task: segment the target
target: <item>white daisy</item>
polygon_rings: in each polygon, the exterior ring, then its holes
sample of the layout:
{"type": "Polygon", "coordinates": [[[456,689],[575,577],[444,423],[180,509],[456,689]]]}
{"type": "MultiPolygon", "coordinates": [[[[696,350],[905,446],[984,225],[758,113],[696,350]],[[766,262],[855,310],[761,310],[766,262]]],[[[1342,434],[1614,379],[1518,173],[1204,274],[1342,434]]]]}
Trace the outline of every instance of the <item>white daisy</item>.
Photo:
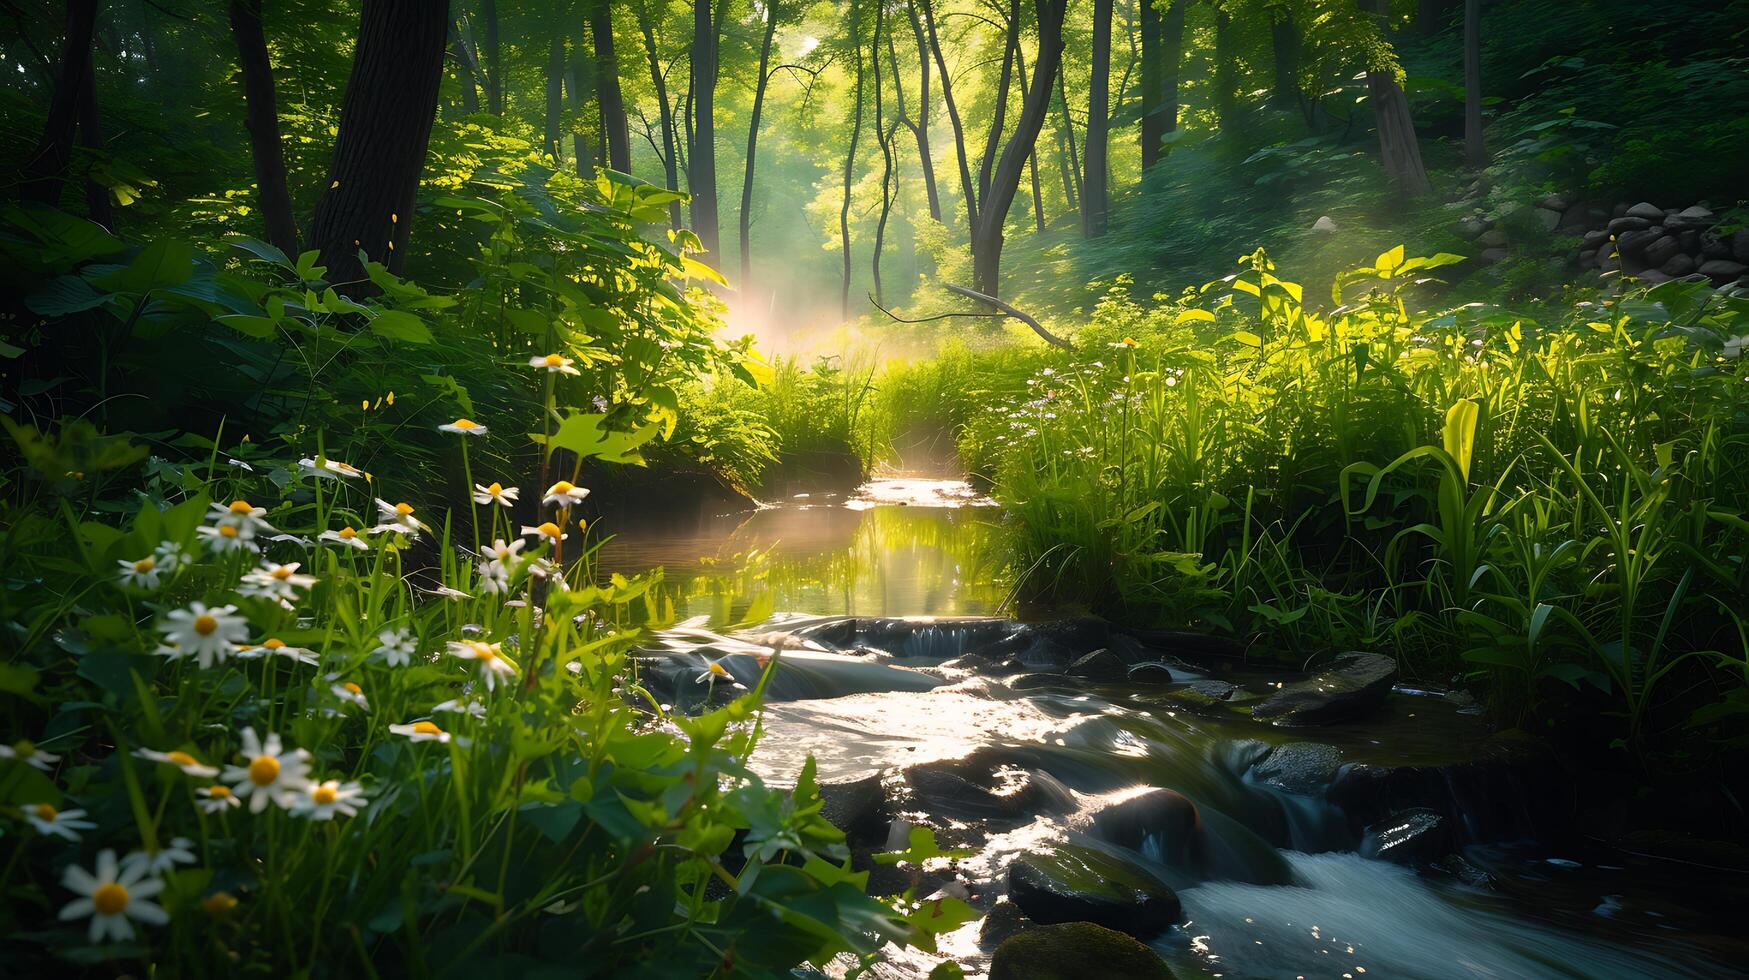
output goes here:
{"type": "Polygon", "coordinates": [[[291,809],[293,814],[316,820],[330,820],[337,814],[349,817],[356,815],[359,807],[365,803],[363,787],[355,782],[343,783],[337,779],[323,782],[310,782],[298,796],[291,809]]]}
{"type": "Polygon", "coordinates": [[[215,784],[195,791],[201,798],[197,802],[202,811],[209,814],[221,813],[227,809],[241,807],[242,800],[228,787],[221,784],[215,784]]]}
{"type": "Polygon", "coordinates": [[[301,563],[278,564],[267,562],[247,573],[238,588],[239,593],[246,596],[273,599],[288,605],[298,597],[298,590],[310,588],[319,582],[315,577],[298,573],[301,563]]]}
{"type": "Polygon", "coordinates": [[[417,538],[421,531],[429,532],[431,528],[413,516],[415,508],[404,502],[392,504],[379,498],[376,500],[381,518],[381,523],[371,529],[374,534],[389,531],[401,533],[410,538],[417,538]]]}
{"type": "Polygon", "coordinates": [[[551,485],[543,499],[543,503],[565,509],[582,502],[590,493],[589,489],[576,486],[567,481],[561,480],[551,485]]]}
{"type": "Polygon", "coordinates": [[[162,574],[172,574],[189,561],[188,555],[179,543],[167,540],[160,543],[153,551],[153,556],[157,563],[158,571],[162,574]]]}
{"type": "Polygon", "coordinates": [[[479,578],[478,588],[482,594],[498,595],[507,592],[509,588],[510,571],[502,562],[490,560],[481,565],[478,570],[479,578]]]}
{"type": "Polygon", "coordinates": [[[379,646],[372,651],[371,656],[381,658],[389,667],[403,667],[409,665],[416,651],[416,640],[410,629],[403,627],[395,629],[385,630],[378,634],[379,646]]]}
{"type": "Polygon", "coordinates": [[[244,535],[237,526],[230,524],[204,525],[197,528],[197,534],[206,539],[207,545],[215,554],[221,555],[241,551],[260,551],[259,547],[251,538],[244,535]]]}
{"type": "Polygon", "coordinates": [[[264,742],[251,727],[242,731],[242,757],[247,760],[245,765],[227,765],[222,778],[232,784],[233,791],[240,797],[249,798],[251,813],[261,813],[270,802],[283,808],[289,807],[306,784],[310,757],[306,750],[284,751],[279,734],[269,732],[264,742]]]}
{"type": "Polygon", "coordinates": [[[226,505],[215,503],[211,504],[209,516],[217,525],[235,527],[243,538],[252,539],[264,533],[274,533],[277,529],[264,520],[265,508],[257,507],[242,499],[237,499],[226,505]]]}
{"type": "Polygon", "coordinates": [[[64,906],[57,915],[60,921],[70,921],[88,916],[91,920],[88,933],[89,942],[98,943],[108,938],[119,942],[131,940],[135,935],[131,920],[150,925],[163,925],[169,921],[168,913],[160,906],[148,900],[163,890],[164,883],[157,879],[147,879],[145,870],[138,866],[119,868],[114,849],[104,849],[98,856],[94,874],[76,865],[69,865],[62,878],[63,886],[81,896],[64,906]]]}
{"type": "Polygon", "coordinates": [[[237,607],[230,605],[211,608],[196,600],[186,609],[172,610],[158,625],[158,629],[166,634],[166,641],[175,652],[171,655],[180,657],[195,656],[201,668],[205,669],[224,661],[246,637],[248,626],[242,617],[234,615],[237,607]]]}
{"type": "Polygon", "coordinates": [[[493,690],[498,679],[517,677],[516,668],[503,658],[500,644],[469,640],[447,643],[449,654],[461,659],[478,661],[481,679],[488,691],[493,690]]]}
{"type": "Polygon", "coordinates": [[[23,762],[42,771],[52,771],[54,764],[59,761],[60,756],[43,751],[27,740],[19,740],[10,745],[0,744],[0,759],[12,759],[23,762]]]}
{"type": "Polygon", "coordinates": [[[552,522],[544,522],[538,526],[522,526],[521,535],[539,538],[551,542],[562,541],[568,539],[568,534],[564,533],[558,525],[552,522]]]}
{"type": "Polygon", "coordinates": [[[82,809],[70,809],[62,811],[47,803],[23,805],[20,809],[27,820],[38,832],[46,836],[58,836],[70,841],[80,841],[79,831],[94,829],[97,824],[85,819],[87,812],[82,809]]]}
{"type": "Polygon", "coordinates": [[[389,726],[391,733],[404,736],[416,742],[427,741],[435,741],[446,744],[452,740],[452,735],[429,721],[420,721],[410,724],[389,726]]]}
{"type": "Polygon", "coordinates": [[[441,431],[455,434],[480,436],[487,433],[488,427],[466,418],[459,418],[454,422],[440,425],[436,427],[441,431]]]}
{"type": "Polygon", "coordinates": [[[563,591],[569,588],[567,581],[552,562],[543,558],[528,561],[527,568],[528,574],[533,578],[544,580],[552,587],[563,591]]]}
{"type": "Polygon", "coordinates": [[[338,478],[353,479],[367,474],[357,468],[342,462],[321,457],[300,459],[297,466],[319,479],[334,479],[338,478]]]}
{"type": "Polygon", "coordinates": [[[120,567],[119,579],[123,585],[145,589],[158,589],[163,572],[156,557],[148,556],[137,560],[117,560],[120,567]]]}
{"type": "Polygon", "coordinates": [[[253,657],[261,657],[270,655],[282,657],[307,666],[319,666],[319,658],[315,652],[309,649],[290,645],[277,638],[269,638],[257,647],[250,648],[246,655],[253,657]]]}
{"type": "Polygon", "coordinates": [[[330,690],[338,698],[344,702],[352,704],[364,710],[369,710],[369,703],[360,685],[353,682],[339,682],[331,685],[330,690]]]}
{"type": "Polygon", "coordinates": [[[177,837],[155,851],[141,850],[130,852],[122,858],[121,865],[124,871],[143,866],[143,875],[157,876],[171,870],[178,864],[196,864],[198,859],[190,849],[194,845],[190,839],[177,837]]]}
{"type": "Polygon", "coordinates": [[[476,503],[483,504],[496,504],[508,508],[516,502],[519,494],[519,489],[515,487],[506,488],[496,481],[488,485],[475,484],[473,498],[476,503]]]}
{"type": "Polygon", "coordinates": [[[326,530],[319,535],[320,540],[332,542],[359,550],[369,550],[369,545],[356,529],[349,525],[338,530],[326,530]]]}
{"type": "Polygon", "coordinates": [[[541,356],[531,357],[528,363],[530,367],[543,368],[549,373],[559,373],[579,376],[580,372],[573,366],[574,360],[556,353],[541,356]]]}
{"type": "Polygon", "coordinates": [[[458,698],[442,702],[431,709],[433,713],[445,712],[466,714],[476,719],[484,719],[486,712],[485,705],[477,701],[464,702],[458,698]]]}
{"type": "Polygon", "coordinates": [[[212,778],[219,774],[219,768],[202,764],[191,754],[177,750],[162,752],[141,748],[133,752],[134,756],[153,762],[175,766],[186,774],[201,778],[212,778]]]}

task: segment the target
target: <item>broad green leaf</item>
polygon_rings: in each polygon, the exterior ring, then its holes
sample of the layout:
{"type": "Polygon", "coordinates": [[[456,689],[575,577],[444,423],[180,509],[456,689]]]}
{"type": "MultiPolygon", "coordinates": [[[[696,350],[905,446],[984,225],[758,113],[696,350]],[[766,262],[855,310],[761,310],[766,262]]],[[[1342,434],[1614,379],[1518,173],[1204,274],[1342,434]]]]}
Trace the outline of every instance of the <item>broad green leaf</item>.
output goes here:
{"type": "Polygon", "coordinates": [[[151,290],[180,283],[187,280],[193,273],[193,247],[189,243],[172,239],[161,239],[146,245],[124,269],[98,277],[94,284],[99,288],[111,292],[145,293],[151,290]]]}
{"type": "Polygon", "coordinates": [[[531,440],[546,447],[548,454],[557,449],[565,449],[585,458],[597,458],[609,462],[633,465],[643,465],[643,460],[637,451],[639,447],[656,437],[661,429],[655,425],[642,426],[631,432],[621,432],[602,428],[601,423],[607,416],[593,413],[577,413],[566,418],[559,428],[550,438],[543,433],[529,433],[531,440]]]}
{"type": "Polygon", "coordinates": [[[100,306],[110,298],[106,293],[98,291],[80,276],[66,275],[57,277],[26,300],[26,305],[31,311],[44,316],[59,316],[79,312],[100,306]]]}
{"type": "Polygon", "coordinates": [[[1457,463],[1463,478],[1468,481],[1479,415],[1479,406],[1471,399],[1460,399],[1447,411],[1443,432],[1444,449],[1457,463]]]}
{"type": "Polygon", "coordinates": [[[385,310],[370,321],[373,333],[390,339],[419,344],[429,344],[434,340],[429,329],[421,319],[413,314],[398,310],[385,310]]]}

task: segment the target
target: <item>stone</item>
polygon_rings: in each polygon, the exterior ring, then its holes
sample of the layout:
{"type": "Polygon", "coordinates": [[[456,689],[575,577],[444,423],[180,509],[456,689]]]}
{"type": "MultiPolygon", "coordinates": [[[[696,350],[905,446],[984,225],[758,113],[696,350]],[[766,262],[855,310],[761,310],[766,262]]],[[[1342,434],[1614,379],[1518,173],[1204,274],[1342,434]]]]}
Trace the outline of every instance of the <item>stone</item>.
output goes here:
{"type": "Polygon", "coordinates": [[[1503,229],[1491,228],[1478,237],[1477,242],[1486,248],[1505,247],[1509,242],[1509,238],[1503,229]]]}
{"type": "Polygon", "coordinates": [[[1327,214],[1319,217],[1312,227],[1313,232],[1328,234],[1334,234],[1339,230],[1334,222],[1327,214]]]}
{"type": "Polygon", "coordinates": [[[1486,264],[1493,264],[1503,261],[1508,257],[1509,253],[1507,249],[1502,247],[1484,249],[1480,254],[1478,259],[1486,264]]]}
{"type": "Polygon", "coordinates": [[[1618,236],[1627,232],[1648,229],[1653,225],[1653,221],[1639,217],[1619,217],[1610,221],[1607,226],[1607,234],[1618,236]]]}
{"type": "Polygon", "coordinates": [[[1714,259],[1701,263],[1697,271],[1717,281],[1732,280],[1742,276],[1749,271],[1749,266],[1744,263],[1730,260],[1714,259]]]}
{"type": "Polygon", "coordinates": [[[1062,813],[1076,809],[1073,794],[1050,774],[1006,764],[979,752],[964,759],[935,761],[905,770],[900,809],[921,811],[958,820],[978,820],[1009,824],[1042,813],[1062,813]]]}
{"type": "Polygon", "coordinates": [[[980,925],[979,934],[979,944],[987,947],[999,946],[1007,940],[1023,931],[1037,927],[1037,925],[1021,911],[1018,905],[1011,901],[1004,900],[993,905],[980,925]]]}
{"type": "Polygon", "coordinates": [[[1749,263],[1749,227],[1735,231],[1732,235],[1730,241],[1732,259],[1739,262],[1749,263]]]}
{"type": "Polygon", "coordinates": [[[1134,938],[1094,923],[1077,921],[1026,930],[999,945],[993,954],[987,980],[1082,980],[1095,974],[1103,980],[1173,980],[1174,974],[1154,951],[1134,938]]]}
{"type": "Polygon", "coordinates": [[[1177,895],[1167,884],[1142,867],[1133,866],[1096,848],[1061,843],[1054,851],[1030,853],[1016,860],[1008,869],[1009,896],[1030,919],[1045,925],[1084,920],[1142,938],[1160,934],[1182,918],[1182,908],[1177,895]]]}
{"type": "Polygon", "coordinates": [[[1295,742],[1277,746],[1250,768],[1249,775],[1255,780],[1296,795],[1321,796],[1335,780],[1343,760],[1342,752],[1334,746],[1313,742],[1295,742]]]}
{"type": "Polygon", "coordinates": [[[1673,277],[1656,269],[1647,269],[1636,273],[1639,280],[1646,285],[1659,285],[1666,282],[1672,281],[1673,277]]]}
{"type": "Polygon", "coordinates": [[[1536,209],[1536,217],[1546,231],[1554,231],[1561,224],[1561,214],[1555,211],[1540,208],[1536,209]]]}
{"type": "Polygon", "coordinates": [[[1430,808],[1416,808],[1395,813],[1385,820],[1368,827],[1359,849],[1361,856],[1417,867],[1432,863],[1452,851],[1452,842],[1447,821],[1441,814],[1430,808]]]}
{"type": "Polygon", "coordinates": [[[1629,217],[1635,217],[1647,219],[1652,222],[1661,222],[1666,214],[1665,210],[1647,202],[1640,202],[1627,209],[1625,215],[1629,217]]]}
{"type": "Polygon", "coordinates": [[[1566,193],[1557,192],[1546,197],[1538,203],[1538,208],[1559,212],[1563,212],[1569,209],[1573,203],[1570,197],[1566,193]]]}
{"type": "Polygon", "coordinates": [[[1586,233],[1582,240],[1582,248],[1594,250],[1607,241],[1608,235],[1606,231],[1599,229],[1594,229],[1586,233]]]}
{"type": "Polygon", "coordinates": [[[1307,680],[1289,684],[1254,707],[1251,714],[1254,718],[1285,726],[1330,724],[1364,715],[1383,704],[1397,678],[1398,668],[1395,659],[1376,653],[1350,652],[1335,658],[1327,668],[1307,680]]]}
{"type": "Polygon", "coordinates": [[[1694,273],[1698,267],[1694,258],[1686,254],[1679,253],[1665,262],[1661,267],[1662,272],[1673,277],[1681,277],[1694,273]]]}
{"type": "Polygon", "coordinates": [[[1583,266],[1588,266],[1595,263],[1597,252],[1595,249],[1581,251],[1578,256],[1579,263],[1583,266]]]}
{"type": "Polygon", "coordinates": [[[1155,661],[1136,664],[1128,669],[1128,680],[1138,683],[1167,684],[1174,683],[1177,679],[1168,664],[1155,661]]]}
{"type": "Polygon", "coordinates": [[[1605,272],[1617,271],[1622,268],[1619,256],[1613,249],[1605,250],[1600,249],[1597,258],[1597,263],[1600,269],[1605,272]]]}
{"type": "Polygon", "coordinates": [[[1695,205],[1668,216],[1664,223],[1667,228],[1674,230],[1685,230],[1705,228],[1715,224],[1717,219],[1712,211],[1699,205],[1695,205]]]}
{"type": "MultiPolygon", "coordinates": [[[[1589,228],[1602,222],[1594,218],[1594,209],[1576,205],[1562,214],[1559,221],[1559,227],[1569,230],[1589,228]]],[[[1607,215],[1603,215],[1603,219],[1607,220],[1607,215]]]]}
{"type": "Polygon", "coordinates": [[[1624,255],[1639,255],[1649,246],[1665,236],[1661,226],[1653,226],[1646,229],[1627,232],[1617,236],[1616,245],[1619,252],[1624,255]]]}
{"type": "Polygon", "coordinates": [[[1732,249],[1730,236],[1722,236],[1711,228],[1698,234],[1699,247],[1698,252],[1705,259],[1723,258],[1728,259],[1732,257],[1732,249]]]}
{"type": "Polygon", "coordinates": [[[856,779],[823,784],[819,788],[822,804],[821,814],[836,827],[854,838],[877,832],[884,833],[887,822],[883,810],[886,799],[883,783],[883,774],[877,770],[856,779]]]}
{"type": "Polygon", "coordinates": [[[1474,240],[1493,227],[1493,220],[1483,216],[1471,215],[1459,220],[1455,230],[1459,236],[1469,240],[1474,240]]]}
{"type": "Polygon", "coordinates": [[[1682,248],[1678,240],[1667,233],[1645,247],[1644,254],[1644,259],[1649,266],[1660,267],[1675,256],[1682,253],[1682,248]]]}
{"type": "Polygon", "coordinates": [[[1123,661],[1107,649],[1102,648],[1091,652],[1074,661],[1066,670],[1069,675],[1097,682],[1116,682],[1126,680],[1129,672],[1123,661]]]}

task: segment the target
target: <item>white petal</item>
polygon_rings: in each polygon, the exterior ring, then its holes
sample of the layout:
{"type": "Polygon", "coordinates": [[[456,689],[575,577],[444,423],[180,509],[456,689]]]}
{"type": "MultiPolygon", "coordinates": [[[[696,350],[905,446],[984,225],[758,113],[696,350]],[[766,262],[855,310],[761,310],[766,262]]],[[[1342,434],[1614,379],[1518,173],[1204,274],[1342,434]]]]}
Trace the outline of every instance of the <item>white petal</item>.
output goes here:
{"type": "Polygon", "coordinates": [[[161,907],[154,903],[136,900],[130,902],[126,908],[126,914],[130,917],[145,923],[153,925],[163,925],[169,921],[168,913],[161,907]]]}
{"type": "Polygon", "coordinates": [[[95,906],[92,900],[88,898],[81,898],[70,902],[59,911],[58,918],[62,921],[67,921],[93,914],[95,906]]]}

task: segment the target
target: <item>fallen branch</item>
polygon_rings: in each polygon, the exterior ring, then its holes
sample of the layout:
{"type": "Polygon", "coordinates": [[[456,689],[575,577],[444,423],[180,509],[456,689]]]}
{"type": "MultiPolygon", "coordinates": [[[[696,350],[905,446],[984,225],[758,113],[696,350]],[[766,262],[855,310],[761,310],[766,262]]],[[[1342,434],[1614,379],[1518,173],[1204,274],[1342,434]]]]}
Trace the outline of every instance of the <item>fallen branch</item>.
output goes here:
{"type": "Polygon", "coordinates": [[[943,287],[952,292],[996,307],[1000,312],[949,312],[921,318],[908,318],[899,316],[874,301],[873,296],[869,297],[871,304],[895,321],[907,323],[919,323],[955,317],[984,318],[1001,318],[1012,317],[1023,322],[1048,343],[1066,350],[1074,350],[1071,343],[1050,333],[1043,325],[1032,316],[997,298],[956,284],[942,283],[943,287]]]}

